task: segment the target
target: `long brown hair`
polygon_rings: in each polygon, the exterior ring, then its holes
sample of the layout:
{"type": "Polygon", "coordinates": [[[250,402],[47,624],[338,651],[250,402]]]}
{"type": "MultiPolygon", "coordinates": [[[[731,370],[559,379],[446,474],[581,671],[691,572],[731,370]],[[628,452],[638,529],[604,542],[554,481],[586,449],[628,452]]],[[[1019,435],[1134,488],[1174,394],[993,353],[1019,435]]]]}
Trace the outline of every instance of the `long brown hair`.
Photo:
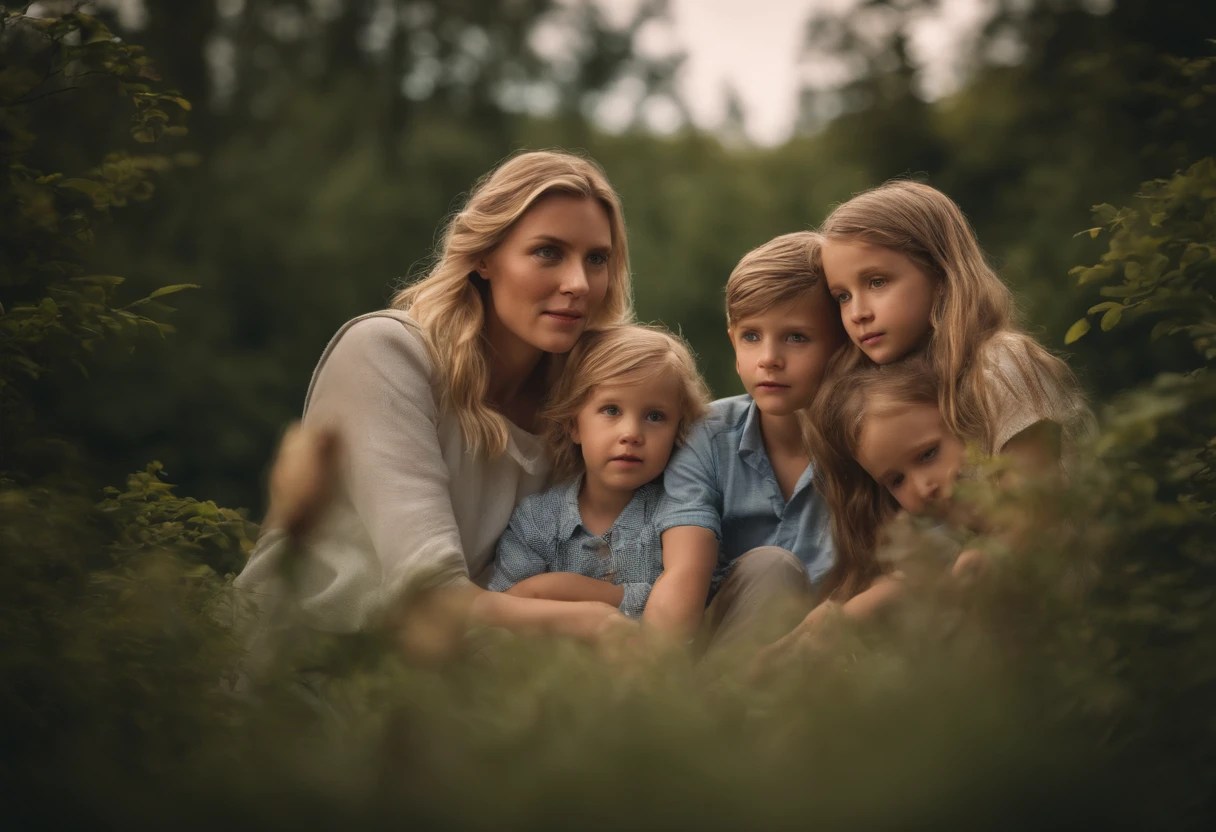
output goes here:
{"type": "MultiPolygon", "coordinates": [[[[441,404],[456,414],[467,444],[497,457],[507,446],[509,431],[506,419],[485,401],[489,378],[484,331],[485,314],[483,292],[474,276],[476,262],[502,242],[513,227],[537,200],[553,193],[596,199],[608,213],[612,242],[607,293],[587,326],[592,330],[627,322],[632,318],[632,301],[625,228],[620,202],[601,168],[593,161],[562,151],[523,152],[508,159],[476,183],[465,207],[452,217],[443,233],[436,262],[424,278],[396,293],[390,306],[407,311],[422,327],[429,352],[443,381],[441,404]]],[[[550,369],[553,378],[562,360],[558,357],[550,369]]]]}
{"type": "MultiPolygon", "coordinates": [[[[1013,294],[987,263],[974,232],[958,205],[937,189],[913,181],[894,180],[855,196],[832,211],[819,230],[827,240],[861,241],[903,253],[937,281],[940,288],[931,315],[932,334],[925,353],[939,380],[939,406],[945,423],[955,435],[991,448],[993,426],[999,422],[999,414],[992,413],[992,393],[986,389],[981,350],[998,334],[1006,335],[1015,348],[1009,350],[1010,359],[1036,406],[1043,408],[1051,397],[1047,388],[1080,398],[1079,385],[1069,367],[1017,327],[1013,294]]],[[[855,344],[848,344],[838,370],[847,373],[852,368],[873,364],[855,344]]]]}
{"type": "Polygon", "coordinates": [[[938,405],[941,390],[935,371],[926,356],[915,356],[888,365],[864,364],[842,373],[842,365],[850,364],[850,356],[842,351],[836,355],[810,408],[800,414],[804,437],[815,466],[816,484],[825,498],[830,512],[836,559],[823,584],[821,595],[844,601],[865,589],[885,570],[875,557],[880,529],[899,510],[896,500],[855,460],[863,424],[867,417],[912,404],[938,405]]]}

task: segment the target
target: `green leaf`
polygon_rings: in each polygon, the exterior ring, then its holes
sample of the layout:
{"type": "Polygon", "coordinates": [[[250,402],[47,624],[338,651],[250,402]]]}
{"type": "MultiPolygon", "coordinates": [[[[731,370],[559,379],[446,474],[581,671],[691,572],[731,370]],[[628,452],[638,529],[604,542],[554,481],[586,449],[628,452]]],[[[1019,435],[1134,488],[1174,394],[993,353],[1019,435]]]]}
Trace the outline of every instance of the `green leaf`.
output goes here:
{"type": "Polygon", "coordinates": [[[1111,309],[1118,306],[1123,306],[1119,303],[1114,301],[1106,301],[1095,305],[1090,308],[1086,313],[1091,315],[1111,309]]]}
{"type": "Polygon", "coordinates": [[[195,289],[202,288],[197,284],[177,284],[173,285],[161,287],[152,292],[148,297],[150,299],[160,297],[189,289],[195,289]]]}
{"type": "Polygon", "coordinates": [[[1108,331],[1118,324],[1121,318],[1125,308],[1123,305],[1119,304],[1108,310],[1103,316],[1101,320],[1101,327],[1103,331],[1108,331]]]}
{"type": "Polygon", "coordinates": [[[1064,341],[1066,345],[1073,343],[1081,338],[1090,330],[1091,326],[1087,319],[1083,318],[1073,324],[1069,329],[1065,335],[1064,341]]]}

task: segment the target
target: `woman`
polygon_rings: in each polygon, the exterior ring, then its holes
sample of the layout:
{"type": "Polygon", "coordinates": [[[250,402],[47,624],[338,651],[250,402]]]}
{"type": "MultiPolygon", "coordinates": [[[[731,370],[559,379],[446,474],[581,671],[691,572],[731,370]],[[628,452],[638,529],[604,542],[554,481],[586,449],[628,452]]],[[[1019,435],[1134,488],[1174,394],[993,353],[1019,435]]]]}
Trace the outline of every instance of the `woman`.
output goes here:
{"type": "Polygon", "coordinates": [[[537,437],[537,410],[582,332],[626,322],[632,315],[626,237],[619,201],[600,168],[590,161],[562,152],[531,152],[514,156],[482,179],[444,232],[437,262],[423,279],[399,292],[388,309],[354,319],[339,330],[319,360],[306,400],[302,434],[291,440],[307,454],[320,446],[317,437],[336,435],[340,448],[332,490],[303,547],[290,547],[283,529],[299,521],[287,518],[298,502],[290,493],[291,477],[276,465],[266,532],[235,585],[256,600],[293,595],[306,625],[342,633],[392,622],[410,606],[403,599],[421,590],[465,624],[490,624],[518,630],[555,629],[589,639],[621,615],[607,604],[572,604],[522,598],[481,590],[490,575],[494,545],[519,501],[544,486],[549,466],[537,437]]]}

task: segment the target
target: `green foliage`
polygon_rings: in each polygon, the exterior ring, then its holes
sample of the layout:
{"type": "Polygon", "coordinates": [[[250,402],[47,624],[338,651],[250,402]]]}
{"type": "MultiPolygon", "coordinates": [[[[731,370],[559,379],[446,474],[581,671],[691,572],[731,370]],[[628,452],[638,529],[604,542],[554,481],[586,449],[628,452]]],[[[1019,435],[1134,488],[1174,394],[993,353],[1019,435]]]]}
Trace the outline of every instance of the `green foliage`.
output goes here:
{"type": "Polygon", "coordinates": [[[242,569],[256,539],[257,527],[236,510],[218,507],[213,501],[202,501],[173,495],[173,486],[160,479],[162,466],[154,461],[144,471],[133,474],[128,478],[125,492],[111,486],[104,489],[107,498],[97,506],[115,524],[116,538],[110,548],[127,556],[171,550],[195,564],[184,576],[193,578],[237,573],[242,569]]]}

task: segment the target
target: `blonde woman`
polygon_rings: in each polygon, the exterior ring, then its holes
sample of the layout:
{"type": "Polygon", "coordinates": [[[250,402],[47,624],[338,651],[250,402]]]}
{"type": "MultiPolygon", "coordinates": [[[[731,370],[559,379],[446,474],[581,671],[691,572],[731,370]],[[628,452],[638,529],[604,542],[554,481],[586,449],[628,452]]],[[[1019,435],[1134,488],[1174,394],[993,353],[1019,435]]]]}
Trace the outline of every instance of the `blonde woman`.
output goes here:
{"type": "Polygon", "coordinates": [[[440,589],[464,622],[495,624],[519,630],[557,629],[590,638],[621,615],[612,605],[597,603],[566,604],[484,591],[497,542],[519,501],[545,486],[550,464],[538,435],[537,413],[570,351],[585,332],[627,322],[632,314],[627,245],[619,200],[599,167],[590,161],[564,152],[529,152],[514,156],[483,178],[444,230],[435,265],[425,277],[397,294],[389,309],[359,317],[341,327],[320,358],[305,401],[304,435],[338,437],[331,491],[303,546],[288,547],[290,477],[272,475],[271,507],[264,536],[236,583],[265,613],[269,601],[287,594],[283,556],[294,547],[290,589],[306,625],[331,632],[348,632],[393,622],[416,591],[440,589]]]}

